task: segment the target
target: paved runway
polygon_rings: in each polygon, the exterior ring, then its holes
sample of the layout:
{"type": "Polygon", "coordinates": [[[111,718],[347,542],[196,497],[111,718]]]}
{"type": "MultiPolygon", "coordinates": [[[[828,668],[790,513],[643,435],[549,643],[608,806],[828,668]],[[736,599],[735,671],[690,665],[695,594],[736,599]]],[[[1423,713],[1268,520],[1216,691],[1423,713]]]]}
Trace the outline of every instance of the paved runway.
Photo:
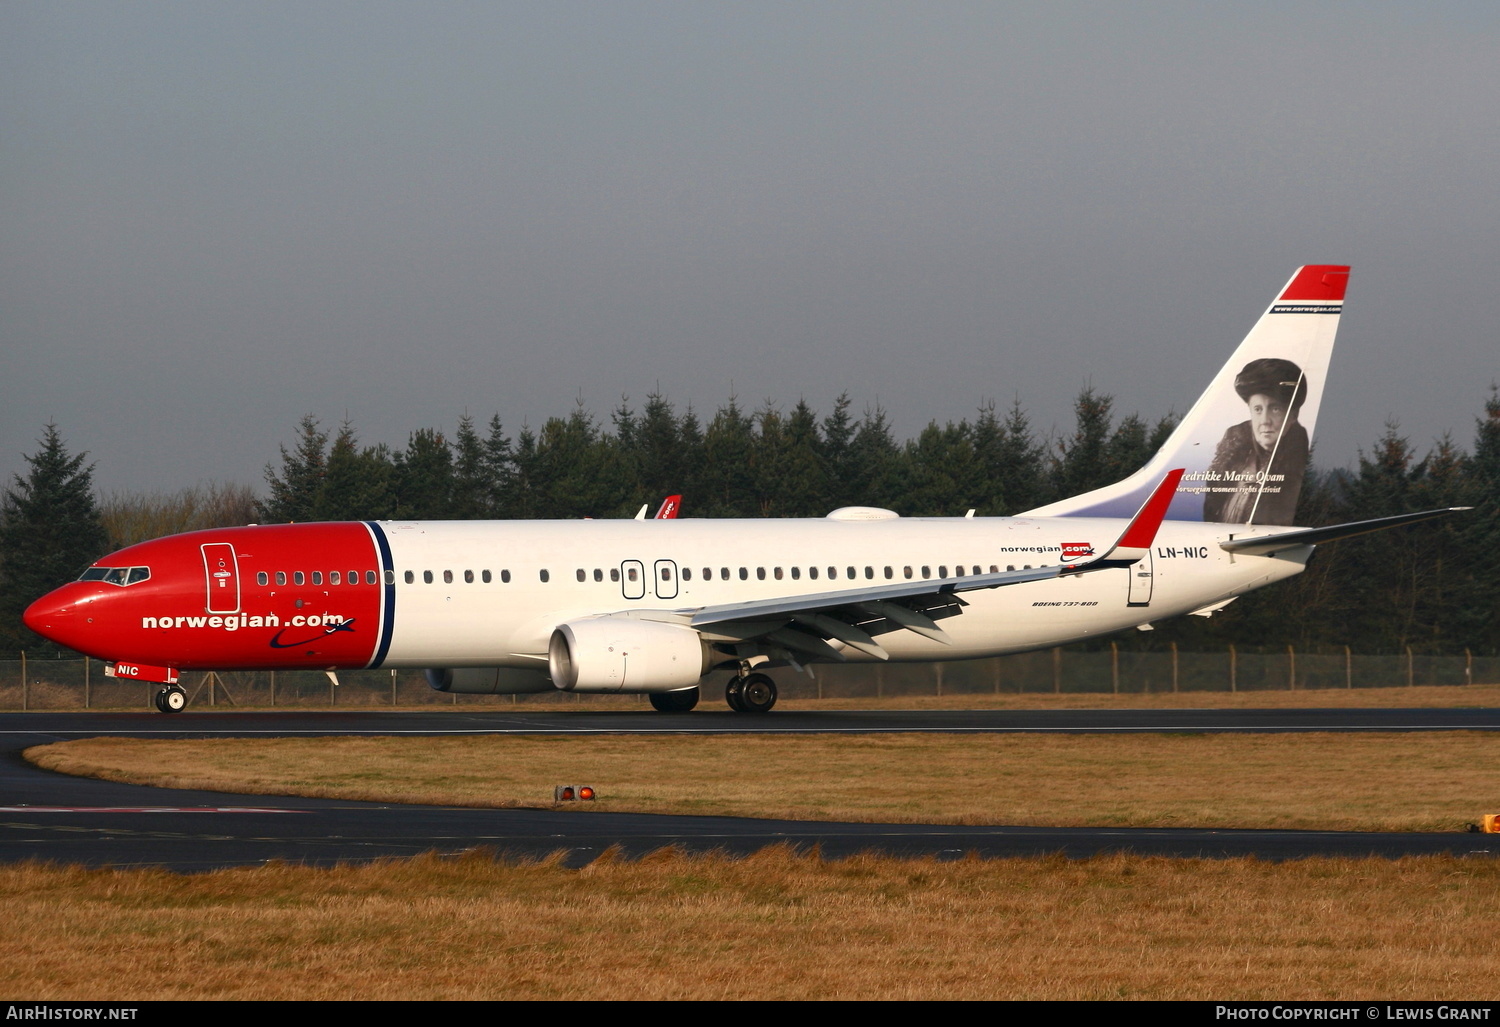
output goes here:
{"type": "Polygon", "coordinates": [[[158,789],[65,777],[38,770],[19,755],[29,745],[108,734],[147,737],[380,734],[702,732],[1033,732],[1498,730],[1500,711],[1479,709],[1413,710],[848,711],[780,712],[758,719],[713,711],[673,717],[646,712],[282,712],[153,714],[0,713],[0,862],[34,859],[102,865],[157,866],[185,872],[281,859],[315,864],[487,847],[509,853],[539,855],[562,850],[570,863],[583,864],[611,845],[635,855],[672,844],[693,851],[749,852],[769,844],[788,843],[838,857],[864,850],[955,858],[969,851],[990,857],[1057,852],[1078,856],[1111,851],[1218,857],[1253,854],[1270,860],[1319,855],[1496,854],[1500,847],[1485,835],[1151,829],[1047,828],[852,824],[541,810],[493,810],[389,805],[158,789]]]}

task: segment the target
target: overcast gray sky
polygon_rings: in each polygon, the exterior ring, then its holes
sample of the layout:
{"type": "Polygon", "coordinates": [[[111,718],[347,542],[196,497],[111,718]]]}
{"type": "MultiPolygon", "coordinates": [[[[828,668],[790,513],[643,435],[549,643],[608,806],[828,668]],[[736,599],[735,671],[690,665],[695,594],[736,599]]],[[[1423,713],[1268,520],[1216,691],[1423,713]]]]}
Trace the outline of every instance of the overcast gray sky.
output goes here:
{"type": "Polygon", "coordinates": [[[1317,462],[1346,465],[1395,417],[1420,449],[1450,429],[1464,445],[1499,369],[1500,4],[1489,3],[432,3],[8,3],[0,12],[0,467],[8,481],[49,420],[96,461],[100,487],[170,490],[207,480],[253,482],[309,411],[333,427],[348,413],[363,441],[403,445],[409,430],[499,413],[509,429],[568,412],[577,396],[603,418],[625,392],[637,406],[653,387],[709,416],[734,390],[747,406],[805,398],[823,414],[839,392],[886,407],[900,436],[1018,396],[1041,432],[1070,425],[1070,400],[1087,380],[1149,418],[1186,409],[1299,263],[1353,263],[1348,305],[1319,424],[1317,462]]]}

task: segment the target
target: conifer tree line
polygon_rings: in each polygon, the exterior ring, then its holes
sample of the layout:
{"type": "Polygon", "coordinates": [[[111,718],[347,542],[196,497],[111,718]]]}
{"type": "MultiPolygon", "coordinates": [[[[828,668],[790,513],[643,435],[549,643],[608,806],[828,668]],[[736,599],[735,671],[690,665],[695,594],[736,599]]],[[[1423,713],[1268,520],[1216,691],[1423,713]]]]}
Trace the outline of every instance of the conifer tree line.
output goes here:
{"type": "MultiPolygon", "coordinates": [[[[483,424],[464,414],[451,437],[432,427],[414,430],[402,449],[362,444],[352,423],[330,430],[309,414],[266,470],[266,492],[257,499],[246,486],[193,487],[169,497],[111,497],[98,509],[84,456],[69,457],[54,425],[48,428],[27,475],[17,475],[0,510],[0,646],[26,643],[18,615],[27,603],[112,548],[172,531],[232,524],[375,518],[426,519],[627,517],[673,493],[682,493],[684,517],[809,517],[846,505],[884,506],[906,516],[1010,515],[1122,479],[1145,463],[1175,427],[1175,417],[1116,416],[1111,396],[1086,387],[1075,398],[1073,429],[1054,439],[1038,436],[1018,402],[1003,411],[988,403],[959,423],[931,423],[913,439],[897,440],[881,407],[855,414],[846,394],[822,417],[803,399],[787,412],[769,401],[750,411],[732,397],[705,422],[691,407],[678,411],[663,395],[651,394],[638,412],[625,401],[602,420],[579,403],[569,415],[509,433],[498,415],[483,424]]],[[[1297,647],[1306,651],[1347,645],[1357,652],[1500,653],[1500,397],[1492,387],[1468,451],[1448,437],[1420,456],[1393,423],[1352,468],[1309,472],[1295,523],[1315,526],[1444,506],[1475,506],[1469,514],[1320,547],[1305,574],[1242,598],[1211,619],[1183,618],[1115,640],[1133,648],[1297,647]]]]}

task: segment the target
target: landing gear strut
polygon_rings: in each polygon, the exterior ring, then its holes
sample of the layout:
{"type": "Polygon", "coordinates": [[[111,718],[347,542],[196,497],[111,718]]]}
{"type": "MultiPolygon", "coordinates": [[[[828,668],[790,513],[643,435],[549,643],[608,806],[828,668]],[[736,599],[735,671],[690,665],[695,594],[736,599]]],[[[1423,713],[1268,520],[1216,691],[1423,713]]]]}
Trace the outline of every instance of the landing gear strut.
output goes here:
{"type": "Polygon", "coordinates": [[[655,710],[665,713],[679,713],[691,711],[698,704],[700,693],[699,688],[695,686],[690,688],[658,693],[654,692],[649,694],[650,703],[655,710]]]}
{"type": "Polygon", "coordinates": [[[745,713],[765,713],[770,711],[776,703],[778,696],[777,688],[773,680],[765,674],[755,673],[744,676],[737,676],[731,679],[726,686],[725,697],[727,703],[735,711],[745,713]]]}
{"type": "Polygon", "coordinates": [[[180,712],[187,704],[187,694],[180,686],[170,685],[162,688],[154,698],[154,703],[159,712],[166,713],[180,712]]]}

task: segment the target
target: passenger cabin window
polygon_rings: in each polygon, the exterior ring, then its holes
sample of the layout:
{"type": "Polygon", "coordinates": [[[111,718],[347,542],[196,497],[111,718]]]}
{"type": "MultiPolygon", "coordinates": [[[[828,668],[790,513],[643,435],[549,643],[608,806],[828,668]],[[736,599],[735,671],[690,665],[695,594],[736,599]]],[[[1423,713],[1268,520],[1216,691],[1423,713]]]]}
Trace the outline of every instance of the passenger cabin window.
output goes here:
{"type": "Polygon", "coordinates": [[[286,573],[282,571],[275,572],[275,583],[279,586],[284,586],[287,582],[287,577],[286,573]]]}
{"type": "Polygon", "coordinates": [[[313,585],[320,585],[323,583],[322,578],[322,572],[318,571],[314,571],[311,575],[313,585]]]}
{"type": "Polygon", "coordinates": [[[470,569],[466,569],[464,572],[464,579],[465,583],[473,583],[475,579],[474,576],[474,572],[470,569]]]}
{"type": "Polygon", "coordinates": [[[639,578],[638,570],[635,566],[631,566],[626,570],[627,579],[631,582],[636,582],[639,578]]]}
{"type": "Polygon", "coordinates": [[[729,567],[721,567],[721,580],[730,580],[731,575],[729,567]]]}
{"type": "Polygon", "coordinates": [[[827,571],[830,580],[837,579],[838,576],[836,567],[830,566],[827,571]]]}
{"type": "Polygon", "coordinates": [[[509,583],[511,579],[511,575],[508,569],[503,569],[501,572],[501,579],[502,583],[509,583]]]}
{"type": "Polygon", "coordinates": [[[885,566],[883,569],[884,578],[889,579],[893,578],[893,568],[889,566],[885,566]]]}
{"type": "Polygon", "coordinates": [[[491,571],[487,569],[481,571],[481,577],[482,583],[491,583],[492,579],[491,571]]]}
{"type": "Polygon", "coordinates": [[[873,579],[874,575],[874,569],[870,566],[866,566],[864,570],[865,570],[865,577],[868,579],[873,579]]]}
{"type": "Polygon", "coordinates": [[[263,571],[257,573],[257,584],[261,586],[265,586],[269,584],[269,575],[263,571]]]}
{"type": "Polygon", "coordinates": [[[739,578],[742,580],[748,580],[748,569],[745,567],[739,567],[739,578]]]}
{"type": "Polygon", "coordinates": [[[443,579],[444,583],[451,584],[453,581],[453,572],[450,570],[443,570],[443,579]]]}
{"type": "Polygon", "coordinates": [[[304,585],[306,580],[304,572],[298,571],[293,573],[293,584],[299,586],[304,585]]]}
{"type": "Polygon", "coordinates": [[[819,576],[819,570],[817,566],[811,566],[808,571],[810,579],[816,580],[819,576]]]}
{"type": "Polygon", "coordinates": [[[408,569],[404,574],[404,580],[406,584],[410,584],[414,583],[414,572],[408,569]]]}
{"type": "Polygon", "coordinates": [[[331,571],[329,574],[329,584],[336,586],[341,584],[341,572],[337,571],[331,571]]]}
{"type": "Polygon", "coordinates": [[[778,566],[773,568],[773,575],[776,580],[782,580],[783,576],[782,568],[778,566]]]}
{"type": "Polygon", "coordinates": [[[766,576],[765,567],[758,567],[756,570],[756,575],[758,580],[765,580],[766,576]]]}
{"type": "Polygon", "coordinates": [[[550,578],[549,571],[546,569],[540,569],[539,576],[541,582],[545,583],[549,582],[550,578]]]}
{"type": "Polygon", "coordinates": [[[692,572],[691,568],[684,566],[681,573],[681,578],[683,581],[687,581],[691,580],[692,572]]]}
{"type": "Polygon", "coordinates": [[[620,580],[620,573],[618,568],[610,568],[610,581],[618,583],[620,580]]]}
{"type": "Polygon", "coordinates": [[[603,578],[602,569],[596,568],[593,571],[593,580],[596,582],[602,582],[603,578]]]}
{"type": "MultiPolygon", "coordinates": [[[[395,585],[395,574],[393,570],[386,570],[384,573],[385,585],[395,585]]],[[[366,571],[366,582],[371,585],[376,584],[376,575],[374,571],[366,571]]]]}
{"type": "Polygon", "coordinates": [[[423,579],[424,583],[429,584],[433,583],[434,579],[433,572],[430,570],[424,570],[423,575],[423,579]]]}
{"type": "Polygon", "coordinates": [[[931,577],[930,566],[924,564],[921,568],[921,574],[922,578],[926,579],[931,577]]]}
{"type": "Polygon", "coordinates": [[[911,579],[913,576],[913,568],[908,565],[903,567],[903,574],[906,579],[911,579]]]}
{"type": "Polygon", "coordinates": [[[578,568],[576,571],[576,580],[581,583],[586,582],[587,578],[587,574],[584,568],[578,568]]]}
{"type": "Polygon", "coordinates": [[[856,568],[852,566],[846,568],[847,572],[846,577],[852,580],[857,577],[856,568]]]}

